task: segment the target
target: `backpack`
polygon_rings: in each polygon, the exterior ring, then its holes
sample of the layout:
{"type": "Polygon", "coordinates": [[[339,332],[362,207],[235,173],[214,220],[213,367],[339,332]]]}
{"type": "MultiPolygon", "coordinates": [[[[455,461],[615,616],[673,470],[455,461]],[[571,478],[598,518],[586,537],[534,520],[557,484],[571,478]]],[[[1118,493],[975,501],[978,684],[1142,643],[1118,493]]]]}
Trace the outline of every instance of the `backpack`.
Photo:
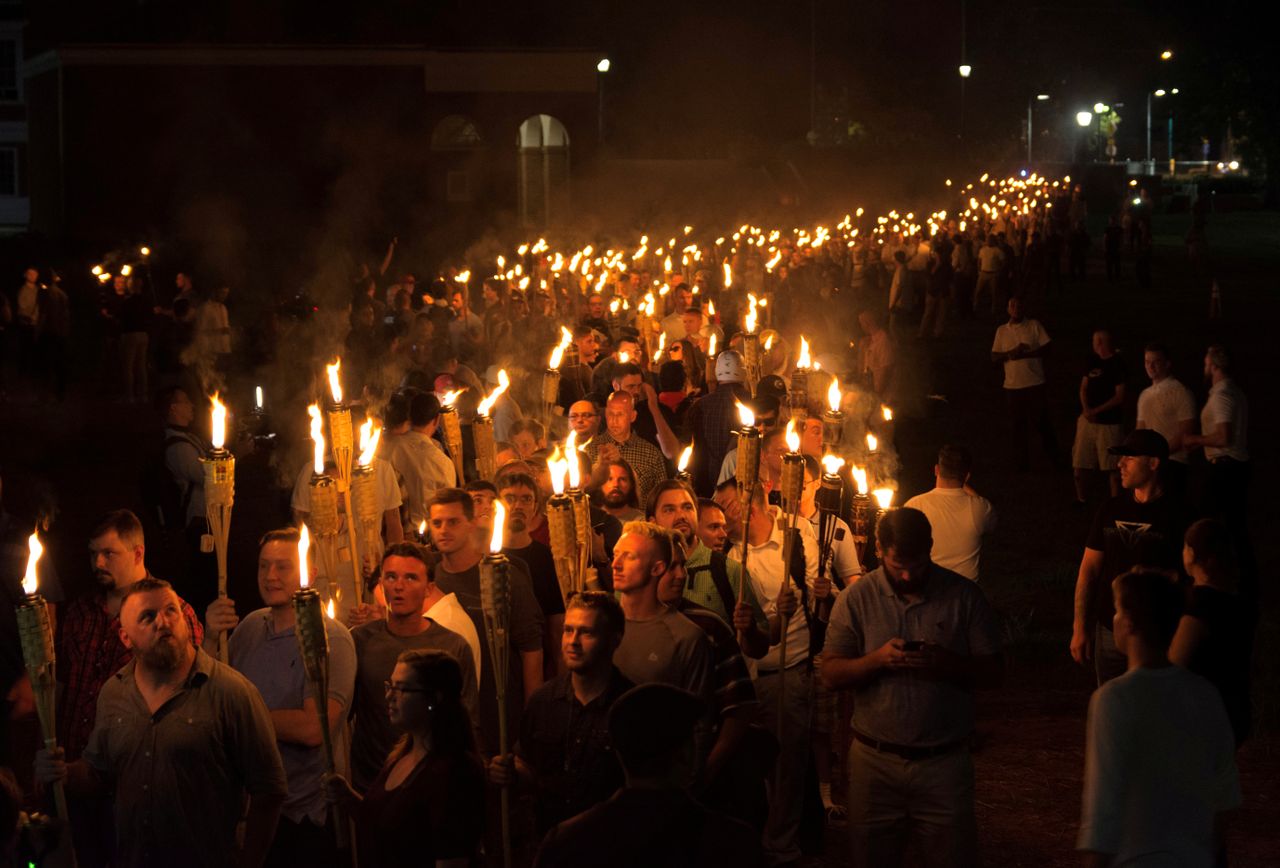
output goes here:
{"type": "Polygon", "coordinates": [[[139,483],[141,496],[146,512],[159,528],[170,531],[184,529],[186,524],[186,513],[191,499],[191,488],[181,486],[166,465],[166,453],[171,446],[181,443],[195,445],[190,438],[177,434],[167,436],[159,446],[149,451],[140,473],[139,483]]]}

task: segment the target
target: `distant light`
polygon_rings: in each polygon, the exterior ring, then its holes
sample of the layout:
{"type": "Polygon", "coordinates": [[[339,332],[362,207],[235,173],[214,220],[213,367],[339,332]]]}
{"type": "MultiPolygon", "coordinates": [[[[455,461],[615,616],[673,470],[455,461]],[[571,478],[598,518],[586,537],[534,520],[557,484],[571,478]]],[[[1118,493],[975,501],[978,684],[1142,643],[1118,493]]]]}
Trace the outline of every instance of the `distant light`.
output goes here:
{"type": "Polygon", "coordinates": [[[1093,111],[1097,114],[1104,114],[1110,112],[1110,107],[1104,103],[1099,102],[1094,104],[1093,111]]]}
{"type": "Polygon", "coordinates": [[[1087,127],[1092,123],[1093,117],[1093,113],[1086,110],[1077,112],[1076,119],[1077,124],[1081,127],[1087,127]]]}
{"type": "Polygon", "coordinates": [[[1166,95],[1166,91],[1163,89],[1158,89],[1153,92],[1156,97],[1162,97],[1166,95]]]}
{"type": "Polygon", "coordinates": [[[601,59],[596,66],[598,72],[603,73],[609,72],[611,65],[610,59],[606,57],[601,59]]]}
{"type": "Polygon", "coordinates": [[[1037,94],[1036,99],[1040,101],[1045,101],[1050,99],[1050,94],[1040,93],[1042,94],[1037,94]]]}
{"type": "Polygon", "coordinates": [[[1138,180],[1130,180],[1129,182],[1129,186],[1132,187],[1136,187],[1138,182],[1136,181],[1138,180]]]}
{"type": "Polygon", "coordinates": [[[1240,165],[1238,161],[1233,160],[1228,163],[1229,170],[1235,171],[1239,169],[1240,165]]]}
{"type": "Polygon", "coordinates": [[[1164,61],[1171,60],[1173,56],[1173,52],[1167,49],[1162,51],[1160,55],[1160,59],[1164,61]]]}
{"type": "Polygon", "coordinates": [[[1020,171],[1020,176],[1026,178],[1029,172],[1025,169],[1021,170],[1020,171]]]}
{"type": "Polygon", "coordinates": [[[1225,166],[1225,164],[1219,161],[1216,165],[1217,169],[1220,171],[1224,170],[1225,166]]]}
{"type": "Polygon", "coordinates": [[[1138,206],[1142,204],[1142,202],[1141,198],[1135,197],[1132,201],[1132,205],[1138,206]]]}
{"type": "Polygon", "coordinates": [[[1171,94],[1175,95],[1179,94],[1179,89],[1177,88],[1173,88],[1170,92],[1171,92],[1171,94]]]}
{"type": "Polygon", "coordinates": [[[968,64],[961,64],[958,68],[959,75],[963,78],[969,78],[972,72],[972,66],[968,64]]]}

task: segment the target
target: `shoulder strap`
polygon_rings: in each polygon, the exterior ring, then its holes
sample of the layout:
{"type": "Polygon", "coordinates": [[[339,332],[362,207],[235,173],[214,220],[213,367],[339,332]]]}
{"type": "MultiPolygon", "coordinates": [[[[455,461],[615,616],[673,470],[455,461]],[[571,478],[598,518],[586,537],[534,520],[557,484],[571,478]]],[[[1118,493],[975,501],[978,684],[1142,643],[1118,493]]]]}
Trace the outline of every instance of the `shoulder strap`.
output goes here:
{"type": "MultiPolygon", "coordinates": [[[[736,603],[736,598],[729,580],[727,566],[727,557],[723,552],[711,551],[709,569],[719,595],[723,603],[728,620],[732,623],[733,614],[736,603]]],[[[743,576],[741,580],[746,580],[743,576]]]]}

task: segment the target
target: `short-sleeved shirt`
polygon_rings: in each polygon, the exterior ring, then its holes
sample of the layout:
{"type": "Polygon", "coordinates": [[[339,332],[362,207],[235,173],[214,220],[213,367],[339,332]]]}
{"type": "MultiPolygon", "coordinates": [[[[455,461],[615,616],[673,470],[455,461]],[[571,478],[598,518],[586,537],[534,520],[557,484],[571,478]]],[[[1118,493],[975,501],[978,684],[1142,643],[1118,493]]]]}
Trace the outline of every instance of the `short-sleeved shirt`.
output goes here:
{"type": "MultiPolygon", "coordinates": [[[[799,595],[793,574],[789,574],[783,563],[785,536],[784,520],[778,507],[769,507],[774,518],[772,533],[762,544],[749,546],[748,561],[748,574],[758,599],[762,600],[765,616],[777,616],[777,601],[785,576],[789,587],[799,595]]],[[[810,657],[810,634],[808,622],[803,613],[798,611],[788,620],[786,636],[782,638],[786,645],[786,666],[790,668],[801,664],[810,657]]],[[[810,524],[803,521],[797,528],[804,560],[804,581],[810,595],[817,576],[818,546],[810,524]]],[[[782,642],[771,646],[766,654],[758,662],[760,671],[777,671],[780,667],[782,642]]]]}
{"type": "Polygon", "coordinates": [[[973,580],[978,580],[983,535],[994,529],[996,522],[996,511],[987,499],[977,495],[971,495],[962,488],[939,488],[908,499],[904,506],[920,510],[927,516],[933,532],[932,560],[937,564],[973,580]]]}
{"type": "MultiPolygon", "coordinates": [[[[1117,387],[1125,385],[1126,369],[1123,358],[1116,352],[1104,359],[1094,353],[1084,372],[1086,401],[1090,407],[1096,407],[1113,398],[1117,387]]],[[[1118,425],[1122,423],[1124,408],[1122,403],[1098,414],[1091,420],[1097,424],[1118,425]]]]}
{"type": "Polygon", "coordinates": [[[1211,461],[1221,458],[1227,458],[1242,462],[1250,460],[1247,444],[1248,408],[1247,399],[1234,380],[1228,378],[1220,381],[1212,386],[1200,417],[1202,432],[1207,434],[1215,430],[1220,424],[1229,423],[1231,427],[1231,439],[1225,447],[1205,447],[1205,457],[1211,461]]]}
{"type": "MultiPolygon", "coordinates": [[[[832,609],[823,654],[825,660],[835,657],[855,659],[873,652],[893,638],[931,643],[966,657],[986,656],[1000,652],[1000,635],[995,614],[978,585],[955,573],[932,564],[919,600],[910,600],[896,593],[880,567],[840,592],[832,609]]],[[[854,691],[853,728],[868,737],[893,744],[922,747],[939,746],[959,741],[971,735],[975,718],[971,691],[950,682],[923,678],[909,670],[885,670],[854,691]]]]}
{"type": "Polygon", "coordinates": [[[614,655],[614,664],[625,676],[636,684],[663,683],[685,689],[711,703],[713,691],[712,680],[713,659],[709,640],[693,622],[673,609],[664,608],[656,617],[643,620],[628,619],[622,641],[614,655]]]}
{"type": "Polygon", "coordinates": [[[403,482],[406,498],[407,524],[415,528],[427,515],[426,503],[437,489],[457,486],[456,469],[453,462],[433,437],[419,431],[411,430],[394,439],[386,457],[395,472],[403,482]]]}
{"type": "Polygon", "coordinates": [[[1137,668],[1107,682],[1094,693],[1090,701],[1081,823],[1076,848],[1113,855],[1116,865],[1214,865],[1214,822],[1217,814],[1240,805],[1241,795],[1231,728],[1216,691],[1207,680],[1171,664],[1161,668],[1137,668]]]}
{"type": "Polygon", "coordinates": [[[614,753],[608,730],[608,714],[614,702],[635,685],[614,667],[610,681],[604,692],[583,706],[574,693],[570,674],[565,673],[544,684],[532,694],[521,718],[520,735],[516,751],[533,769],[536,789],[537,829],[541,832],[605,800],[624,784],[620,762],[614,753]]]}
{"type": "Polygon", "coordinates": [[[393,729],[388,716],[384,682],[390,678],[400,654],[412,650],[432,649],[446,652],[457,660],[462,673],[462,701],[475,722],[477,712],[477,682],[469,646],[462,637],[433,622],[428,629],[411,637],[392,634],[383,619],[357,626],[351,633],[357,655],[358,665],[356,676],[354,708],[355,718],[351,747],[352,781],[359,790],[368,787],[383,766],[399,734],[393,729]]]}
{"type": "MultiPolygon", "coordinates": [[[[684,598],[699,606],[710,610],[727,622],[732,622],[732,611],[717,588],[712,571],[712,560],[715,555],[708,546],[698,540],[693,550],[688,553],[686,559],[687,579],[683,594],[684,598]]],[[[723,560],[728,581],[735,603],[742,583],[742,571],[740,562],[719,554],[717,560],[723,560]]],[[[768,635],[768,622],[751,583],[748,582],[742,597],[751,607],[756,626],[768,635]]]]}
{"type": "Polygon", "coordinates": [[[127,866],[183,865],[216,868],[237,864],[236,830],[244,796],[286,796],[287,784],[269,712],[255,687],[241,674],[197,649],[194,664],[179,692],[151,714],[135,682],[135,661],[130,662],[106,682],[99,697],[97,723],[82,757],[92,768],[113,782],[117,847],[114,865],[127,866]]]}
{"type": "Polygon", "coordinates": [[[1092,613],[1097,622],[1111,630],[1114,616],[1111,582],[1119,575],[1137,566],[1181,571],[1183,538],[1187,524],[1185,510],[1173,497],[1162,496],[1145,503],[1138,502],[1131,491],[1124,491],[1117,497],[1108,498],[1097,511],[1085,547],[1104,553],[1103,565],[1092,595],[1092,613]]]}
{"type": "MultiPolygon", "coordinates": [[[[832,537],[831,562],[826,571],[829,578],[832,566],[834,567],[835,575],[843,581],[855,580],[863,571],[857,552],[857,544],[852,531],[844,520],[833,514],[829,519],[836,523],[832,537]]],[[[816,512],[808,519],[815,538],[821,540],[821,513],[816,512]]]]}
{"type": "MultiPolygon", "coordinates": [[[[506,700],[509,733],[518,731],[518,720],[524,697],[523,671],[520,656],[521,652],[542,651],[544,619],[533,590],[529,573],[523,562],[512,558],[509,563],[509,579],[511,604],[509,628],[510,644],[506,700]]],[[[498,752],[498,715],[496,691],[493,681],[493,666],[486,636],[480,588],[479,564],[459,573],[448,572],[441,564],[435,571],[435,583],[444,593],[453,593],[471,620],[481,638],[482,666],[479,681],[479,705],[478,728],[482,740],[481,751],[491,756],[498,752]]]]}
{"type": "Polygon", "coordinates": [[[750,670],[732,627],[713,612],[682,598],[676,603],[676,609],[704,632],[711,645],[714,665],[712,672],[716,716],[721,719],[729,712],[739,709],[756,707],[758,701],[750,670]]]}
{"type": "MultiPolygon", "coordinates": [[[[230,664],[257,687],[269,711],[302,709],[306,700],[313,698],[302,660],[294,627],[278,632],[274,630],[269,607],[248,614],[229,637],[228,647],[230,664]]],[[[317,825],[324,825],[328,807],[321,786],[326,769],[322,749],[279,740],[277,744],[288,780],[288,796],[282,810],[283,815],[295,823],[309,817],[317,825]]],[[[356,652],[349,630],[336,620],[324,618],[328,644],[328,698],[340,704],[342,711],[328,722],[334,739],[340,738],[353,692],[356,667],[356,652]]]]}
{"type": "MultiPolygon", "coordinates": [[[[997,328],[992,349],[993,354],[1008,352],[1025,343],[1032,352],[1050,343],[1050,338],[1039,321],[1024,317],[1019,323],[1007,322],[997,328]]],[[[1004,389],[1011,390],[1043,385],[1045,381],[1043,361],[1038,357],[1004,360],[1004,389]]]]}
{"type": "MultiPolygon", "coordinates": [[[[1184,422],[1196,420],[1195,400],[1190,390],[1174,377],[1167,377],[1162,381],[1152,384],[1140,393],[1137,403],[1137,418],[1139,425],[1156,431],[1172,444],[1184,422]]],[[[1186,464],[1188,458],[1184,449],[1170,454],[1170,460],[1186,464]]]]}

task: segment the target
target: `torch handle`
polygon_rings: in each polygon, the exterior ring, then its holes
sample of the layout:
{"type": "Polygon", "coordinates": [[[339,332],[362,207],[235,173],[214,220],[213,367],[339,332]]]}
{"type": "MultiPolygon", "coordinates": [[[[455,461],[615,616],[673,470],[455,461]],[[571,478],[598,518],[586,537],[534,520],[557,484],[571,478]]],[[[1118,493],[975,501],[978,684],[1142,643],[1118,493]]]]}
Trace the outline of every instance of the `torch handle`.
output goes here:
{"type": "MultiPolygon", "coordinates": [[[[334,750],[327,706],[327,689],[324,681],[312,680],[312,695],[316,702],[316,710],[322,736],[322,748],[326,771],[332,775],[335,771],[334,750]]],[[[349,832],[350,819],[342,808],[336,805],[331,805],[335,842],[339,850],[347,850],[351,839],[349,832]]]]}
{"type": "MultiPolygon", "coordinates": [[[[500,790],[500,807],[503,860],[503,868],[511,868],[512,862],[511,829],[510,784],[502,786],[500,790]]],[[[499,755],[505,758],[508,752],[508,733],[505,691],[505,683],[498,693],[497,702],[499,734],[499,755]]]]}
{"type": "Polygon", "coordinates": [[[351,486],[347,486],[342,492],[347,519],[346,524],[350,551],[356,601],[357,605],[363,605],[365,601],[364,586],[365,581],[364,576],[363,562],[360,552],[358,542],[357,520],[353,511],[351,490],[351,486]]]}

